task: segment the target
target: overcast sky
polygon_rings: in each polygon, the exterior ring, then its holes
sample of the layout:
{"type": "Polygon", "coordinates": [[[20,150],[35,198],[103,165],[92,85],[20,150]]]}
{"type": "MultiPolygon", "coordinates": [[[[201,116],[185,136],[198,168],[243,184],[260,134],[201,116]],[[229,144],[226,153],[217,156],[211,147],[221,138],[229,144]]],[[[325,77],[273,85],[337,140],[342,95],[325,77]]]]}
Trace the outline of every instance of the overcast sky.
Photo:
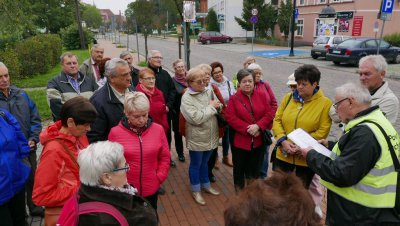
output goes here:
{"type": "Polygon", "coordinates": [[[119,14],[119,10],[121,10],[121,13],[124,14],[128,4],[134,1],[135,0],[81,0],[81,2],[92,4],[94,2],[97,8],[102,9],[111,9],[111,11],[115,14],[119,14]]]}

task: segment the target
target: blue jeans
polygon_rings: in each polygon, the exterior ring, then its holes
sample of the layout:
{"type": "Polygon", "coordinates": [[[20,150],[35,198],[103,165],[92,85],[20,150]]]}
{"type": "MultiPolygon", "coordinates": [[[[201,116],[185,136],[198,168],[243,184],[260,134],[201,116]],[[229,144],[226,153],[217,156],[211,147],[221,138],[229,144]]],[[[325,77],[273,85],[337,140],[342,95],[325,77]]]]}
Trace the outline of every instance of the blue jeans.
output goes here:
{"type": "Polygon", "coordinates": [[[226,126],[225,129],[224,136],[222,137],[222,141],[223,157],[228,156],[229,148],[230,144],[229,135],[229,130],[230,130],[229,126],[226,126]]]}
{"type": "Polygon", "coordinates": [[[206,151],[193,151],[189,150],[190,161],[189,170],[189,175],[191,186],[191,188],[193,192],[198,192],[203,188],[208,188],[210,187],[210,183],[208,173],[208,162],[210,157],[212,153],[212,150],[206,151]]]}
{"type": "Polygon", "coordinates": [[[269,147],[271,146],[266,146],[266,150],[264,155],[262,165],[260,171],[260,177],[263,179],[267,177],[268,170],[269,164],[269,147]]]}

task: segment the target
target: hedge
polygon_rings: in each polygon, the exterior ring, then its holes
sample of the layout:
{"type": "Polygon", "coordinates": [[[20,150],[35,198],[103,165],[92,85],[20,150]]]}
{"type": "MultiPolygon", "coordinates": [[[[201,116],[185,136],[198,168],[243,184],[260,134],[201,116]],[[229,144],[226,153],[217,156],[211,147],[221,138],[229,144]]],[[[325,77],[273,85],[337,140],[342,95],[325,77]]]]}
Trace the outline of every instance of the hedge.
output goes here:
{"type": "Polygon", "coordinates": [[[384,36],[384,40],[388,42],[394,46],[400,47],[400,33],[395,33],[388,35],[384,36]]]}
{"type": "MultiPolygon", "coordinates": [[[[77,24],[73,24],[69,26],[60,30],[60,34],[62,39],[63,46],[68,50],[82,49],[81,48],[80,43],[80,38],[77,24]]],[[[88,44],[93,42],[94,38],[93,39],[93,34],[87,29],[85,28],[83,29],[84,33],[85,43],[88,44]]]]}
{"type": "Polygon", "coordinates": [[[6,48],[5,50],[0,51],[0,61],[4,63],[7,66],[9,74],[11,77],[15,77],[20,78],[21,74],[21,67],[20,62],[18,58],[18,56],[14,50],[15,49],[10,48],[6,48]]]}

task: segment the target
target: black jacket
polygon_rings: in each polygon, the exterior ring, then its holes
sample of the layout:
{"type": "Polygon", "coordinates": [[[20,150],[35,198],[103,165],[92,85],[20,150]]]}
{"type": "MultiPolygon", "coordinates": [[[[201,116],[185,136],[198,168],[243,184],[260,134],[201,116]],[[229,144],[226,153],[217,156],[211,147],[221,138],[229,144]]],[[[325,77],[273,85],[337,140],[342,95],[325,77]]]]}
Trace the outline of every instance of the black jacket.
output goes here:
{"type": "Polygon", "coordinates": [[[131,72],[132,82],[133,87],[136,87],[139,82],[139,69],[136,68],[132,66],[131,68],[131,72]]]}
{"type": "MultiPolygon", "coordinates": [[[[95,121],[91,126],[91,130],[87,134],[90,143],[93,143],[97,141],[104,141],[108,139],[108,135],[112,127],[116,126],[120,121],[124,115],[124,108],[123,103],[121,103],[115,95],[111,88],[109,83],[107,82],[104,86],[97,91],[95,93],[90,99],[90,101],[95,107],[97,111],[98,115],[95,121]]],[[[133,86],[129,87],[130,92],[136,89],[133,86]]]]}
{"type": "Polygon", "coordinates": [[[166,102],[166,104],[170,110],[173,109],[173,105],[175,100],[176,92],[176,90],[172,79],[169,73],[161,67],[157,68],[154,68],[149,65],[148,66],[149,68],[153,70],[156,76],[156,82],[155,84],[157,88],[161,90],[164,95],[164,98],[166,102]]]}
{"type": "MultiPolygon", "coordinates": [[[[318,153],[314,150],[311,150],[306,157],[308,166],[323,179],[340,187],[348,187],[356,184],[369,173],[379,159],[381,152],[380,146],[371,129],[365,125],[359,125],[352,128],[349,132],[345,134],[339,139],[338,143],[341,153],[339,157],[333,160],[318,153]]],[[[360,205],[344,198],[329,190],[327,196],[327,209],[326,224],[330,226],[370,226],[387,225],[387,223],[396,223],[388,225],[400,225],[400,219],[394,213],[394,209],[389,209],[371,208],[360,205]]],[[[364,116],[377,108],[373,107],[359,113],[356,117],[364,116]]],[[[397,185],[397,193],[400,194],[399,187],[397,185]]]]}
{"type": "MultiPolygon", "coordinates": [[[[126,219],[129,225],[136,226],[136,225],[155,226],[158,224],[158,219],[157,214],[150,204],[142,198],[117,191],[108,190],[103,188],[89,186],[81,184],[79,192],[80,197],[79,199],[79,203],[83,203],[91,201],[97,201],[110,204],[120,211],[120,212],[126,219]]],[[[105,213],[91,213],[89,214],[83,214],[79,216],[79,226],[98,226],[105,225],[109,226],[114,225],[120,225],[114,217],[105,213]]]]}
{"type": "Polygon", "coordinates": [[[175,86],[176,92],[175,100],[173,106],[172,113],[179,116],[180,110],[181,100],[184,92],[187,87],[186,87],[178,82],[174,79],[172,79],[175,86]]]}

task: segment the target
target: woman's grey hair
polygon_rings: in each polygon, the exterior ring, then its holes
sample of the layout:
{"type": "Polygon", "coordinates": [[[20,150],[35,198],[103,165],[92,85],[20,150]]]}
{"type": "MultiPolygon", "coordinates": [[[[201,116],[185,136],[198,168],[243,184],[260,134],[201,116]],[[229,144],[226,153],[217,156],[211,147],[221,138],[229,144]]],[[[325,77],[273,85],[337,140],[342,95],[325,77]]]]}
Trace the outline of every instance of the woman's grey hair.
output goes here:
{"type": "Polygon", "coordinates": [[[125,60],[118,58],[114,58],[106,62],[105,69],[105,75],[108,77],[113,77],[117,76],[117,74],[116,70],[117,66],[123,65],[127,65],[129,66],[127,62],[125,60]]]}
{"type": "Polygon", "coordinates": [[[364,64],[366,62],[370,62],[378,72],[387,71],[388,64],[387,63],[385,59],[382,55],[369,55],[360,59],[359,64],[360,65],[364,64]]]}
{"type": "Polygon", "coordinates": [[[252,70],[257,70],[257,69],[261,71],[262,71],[262,69],[260,65],[256,63],[252,63],[246,68],[252,70]]]}
{"type": "Polygon", "coordinates": [[[206,64],[200,64],[195,67],[197,67],[204,71],[208,71],[206,72],[211,73],[212,69],[210,65],[206,64]]]}
{"type": "Polygon", "coordinates": [[[104,173],[111,172],[115,169],[119,167],[119,165],[124,158],[124,152],[123,147],[121,144],[109,141],[99,141],[101,142],[94,143],[90,145],[85,149],[81,150],[78,155],[79,173],[81,183],[90,186],[96,186],[102,184],[101,177],[104,173]]]}
{"type": "Polygon", "coordinates": [[[161,52],[157,50],[151,50],[149,51],[148,60],[150,60],[155,54],[160,53],[161,55],[161,52]]]}
{"type": "Polygon", "coordinates": [[[182,59],[177,59],[177,60],[173,62],[172,66],[173,66],[174,69],[178,63],[184,63],[182,59]]]}
{"type": "Polygon", "coordinates": [[[244,64],[245,64],[250,61],[255,61],[255,58],[253,56],[249,56],[245,58],[244,64]]]}
{"type": "Polygon", "coordinates": [[[121,52],[119,57],[121,58],[119,59],[123,59],[125,56],[129,55],[132,56],[130,52],[125,50],[126,51],[121,52]]]}
{"type": "Polygon", "coordinates": [[[345,84],[340,86],[335,89],[335,94],[344,98],[348,98],[350,97],[354,98],[357,102],[370,105],[371,103],[371,96],[367,88],[358,83],[347,83],[345,84]]]}
{"type": "Polygon", "coordinates": [[[145,94],[141,92],[135,92],[133,93],[128,93],[125,97],[124,106],[124,110],[125,114],[132,112],[139,111],[149,111],[150,105],[149,101],[145,94]]]}

